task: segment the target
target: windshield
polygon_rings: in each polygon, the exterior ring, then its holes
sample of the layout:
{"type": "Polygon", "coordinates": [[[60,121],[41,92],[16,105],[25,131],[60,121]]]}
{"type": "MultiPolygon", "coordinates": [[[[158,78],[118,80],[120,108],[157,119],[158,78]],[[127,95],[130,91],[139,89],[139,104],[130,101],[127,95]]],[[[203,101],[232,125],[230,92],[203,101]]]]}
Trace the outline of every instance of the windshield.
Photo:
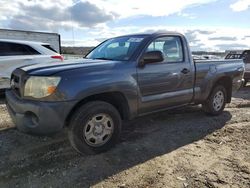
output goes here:
{"type": "Polygon", "coordinates": [[[117,60],[122,61],[129,60],[140,44],[144,38],[143,36],[137,36],[139,37],[133,36],[135,37],[129,36],[125,37],[122,37],[110,39],[106,41],[96,48],[86,56],[86,58],[93,59],[98,59],[113,60],[117,60]]]}

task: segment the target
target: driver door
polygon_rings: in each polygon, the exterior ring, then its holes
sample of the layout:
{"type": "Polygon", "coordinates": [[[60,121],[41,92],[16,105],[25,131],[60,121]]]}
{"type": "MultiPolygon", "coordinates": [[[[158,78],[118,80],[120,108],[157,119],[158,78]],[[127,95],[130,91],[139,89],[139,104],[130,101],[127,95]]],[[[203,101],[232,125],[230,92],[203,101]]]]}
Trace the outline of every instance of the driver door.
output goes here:
{"type": "Polygon", "coordinates": [[[139,109],[139,113],[141,114],[173,107],[181,105],[188,104],[192,100],[193,94],[193,86],[194,80],[192,68],[191,64],[185,56],[184,50],[183,43],[181,38],[177,36],[168,36],[162,37],[156,39],[147,47],[146,52],[153,51],[161,51],[164,56],[164,61],[155,63],[146,64],[142,67],[138,67],[138,82],[140,90],[139,109]]]}

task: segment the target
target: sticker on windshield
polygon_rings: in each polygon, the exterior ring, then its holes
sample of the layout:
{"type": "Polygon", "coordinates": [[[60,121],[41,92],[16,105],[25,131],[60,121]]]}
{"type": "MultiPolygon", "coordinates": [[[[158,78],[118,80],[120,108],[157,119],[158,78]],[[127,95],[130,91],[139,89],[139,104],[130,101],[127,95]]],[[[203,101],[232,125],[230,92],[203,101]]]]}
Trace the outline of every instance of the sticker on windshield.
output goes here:
{"type": "Polygon", "coordinates": [[[127,42],[140,42],[145,38],[129,38],[127,42]]]}

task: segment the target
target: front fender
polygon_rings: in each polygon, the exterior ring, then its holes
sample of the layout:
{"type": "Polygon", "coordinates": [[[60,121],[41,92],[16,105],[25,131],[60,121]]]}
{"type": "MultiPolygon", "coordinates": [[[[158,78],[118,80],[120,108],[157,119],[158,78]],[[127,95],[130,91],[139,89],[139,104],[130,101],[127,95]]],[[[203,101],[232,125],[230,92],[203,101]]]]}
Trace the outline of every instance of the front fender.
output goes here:
{"type": "Polygon", "coordinates": [[[58,89],[58,95],[63,96],[66,101],[70,100],[74,100],[81,101],[88,97],[105,93],[118,92],[122,94],[125,98],[129,107],[129,111],[134,117],[137,113],[138,107],[138,88],[136,78],[136,74],[135,69],[128,69],[120,69],[116,71],[104,71],[94,72],[96,71],[90,72],[82,72],[75,70],[70,72],[64,73],[60,75],[63,79],[61,83],[59,84],[58,89]]]}

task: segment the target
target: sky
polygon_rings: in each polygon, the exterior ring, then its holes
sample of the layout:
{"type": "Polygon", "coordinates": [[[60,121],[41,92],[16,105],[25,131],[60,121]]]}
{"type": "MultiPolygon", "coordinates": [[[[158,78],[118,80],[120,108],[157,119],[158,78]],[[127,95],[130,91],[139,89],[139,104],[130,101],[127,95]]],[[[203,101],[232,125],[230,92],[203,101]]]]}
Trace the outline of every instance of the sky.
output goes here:
{"type": "Polygon", "coordinates": [[[250,0],[152,0],[53,0],[0,0],[0,28],[37,31],[54,32],[61,34],[62,46],[94,46],[108,38],[126,34],[152,32],[176,31],[185,34],[193,51],[219,51],[250,48],[250,0]]]}

